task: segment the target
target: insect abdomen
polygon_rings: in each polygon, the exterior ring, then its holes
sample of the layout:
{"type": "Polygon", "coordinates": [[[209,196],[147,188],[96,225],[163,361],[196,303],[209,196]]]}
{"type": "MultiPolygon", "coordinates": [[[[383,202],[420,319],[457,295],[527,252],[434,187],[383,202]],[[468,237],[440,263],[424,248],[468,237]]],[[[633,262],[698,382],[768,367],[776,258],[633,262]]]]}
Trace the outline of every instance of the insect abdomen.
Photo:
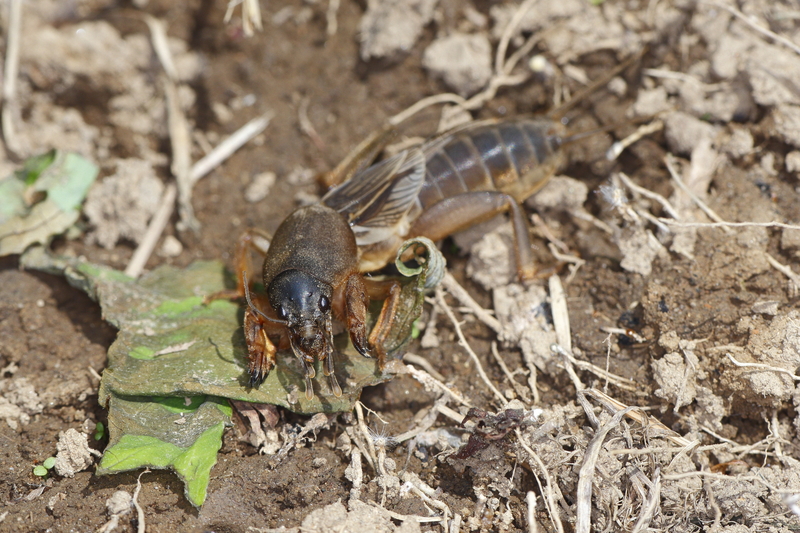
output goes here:
{"type": "Polygon", "coordinates": [[[536,192],[556,170],[562,159],[560,147],[562,132],[560,124],[547,119],[535,119],[527,118],[480,125],[466,128],[450,135],[450,137],[431,142],[431,150],[426,153],[426,177],[419,198],[422,210],[446,198],[472,191],[489,190],[499,190],[510,195],[520,202],[536,192]]]}

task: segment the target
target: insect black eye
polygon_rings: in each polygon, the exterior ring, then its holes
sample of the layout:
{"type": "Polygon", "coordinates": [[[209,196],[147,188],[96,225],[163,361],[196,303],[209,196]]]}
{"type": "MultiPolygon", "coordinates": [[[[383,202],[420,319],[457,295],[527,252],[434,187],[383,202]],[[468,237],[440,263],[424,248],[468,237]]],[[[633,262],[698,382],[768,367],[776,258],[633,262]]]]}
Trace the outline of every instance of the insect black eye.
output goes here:
{"type": "Polygon", "coordinates": [[[319,306],[321,311],[324,312],[328,312],[330,309],[330,303],[329,299],[325,296],[322,296],[319,301],[319,306]]]}
{"type": "Polygon", "coordinates": [[[285,320],[288,316],[288,314],[285,308],[281,306],[277,309],[277,313],[280,318],[285,320]]]}

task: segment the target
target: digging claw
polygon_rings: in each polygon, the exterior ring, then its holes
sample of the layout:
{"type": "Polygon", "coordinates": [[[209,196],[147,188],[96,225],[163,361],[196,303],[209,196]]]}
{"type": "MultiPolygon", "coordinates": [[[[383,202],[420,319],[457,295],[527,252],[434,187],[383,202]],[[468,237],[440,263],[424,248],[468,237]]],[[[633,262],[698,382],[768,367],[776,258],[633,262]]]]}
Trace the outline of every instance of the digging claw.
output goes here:
{"type": "Polygon", "coordinates": [[[351,339],[355,348],[363,357],[373,358],[372,352],[367,341],[367,339],[361,336],[357,336],[353,335],[351,339]]]}
{"type": "Polygon", "coordinates": [[[256,388],[262,384],[269,374],[269,370],[263,370],[260,368],[253,368],[250,372],[250,377],[249,384],[251,388],[256,388]]]}

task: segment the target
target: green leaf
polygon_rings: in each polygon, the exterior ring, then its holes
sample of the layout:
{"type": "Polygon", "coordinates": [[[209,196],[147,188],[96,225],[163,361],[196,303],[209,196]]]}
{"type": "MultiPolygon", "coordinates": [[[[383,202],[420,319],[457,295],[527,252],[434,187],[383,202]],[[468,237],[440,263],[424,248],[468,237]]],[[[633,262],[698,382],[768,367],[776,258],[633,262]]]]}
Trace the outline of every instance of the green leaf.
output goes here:
{"type": "Polygon", "coordinates": [[[42,464],[42,466],[48,470],[52,469],[55,465],[56,461],[56,457],[48,457],[42,464]]]}
{"type": "Polygon", "coordinates": [[[144,468],[172,468],[184,481],[187,497],[192,504],[199,507],[204,501],[212,467],[216,462],[216,455],[222,443],[222,434],[231,417],[231,408],[224,399],[203,397],[181,398],[123,398],[112,395],[109,401],[109,427],[112,428],[109,445],[106,449],[97,470],[97,475],[102,475],[144,468]]]}
{"type": "Polygon", "coordinates": [[[207,487],[210,481],[210,472],[216,461],[217,452],[221,446],[225,424],[221,422],[207,430],[196,440],[194,444],[180,455],[173,463],[176,472],[185,480],[187,497],[192,504],[199,507],[204,502],[207,492],[207,487]]]}
{"type": "MultiPolygon", "coordinates": [[[[30,248],[20,259],[21,266],[65,275],[68,281],[100,302],[104,318],[119,328],[118,337],[110,348],[99,392],[99,401],[108,408],[109,443],[97,471],[100,475],[145,467],[174,469],[185,482],[187,498],[195,505],[202,505],[224,429],[233,413],[226,399],[275,404],[303,414],[351,410],[363,387],[389,380],[401,366],[397,362],[421,312],[427,275],[438,249],[415,246],[417,269],[403,281],[398,310],[384,345],[390,360],[383,371],[379,370],[374,359],[362,357],[353,347],[346,332],[336,337],[335,371],[345,393],[340,397],[334,396],[318,365],[314,399],[306,399],[302,367],[291,352],[278,352],[278,365],[259,388],[250,388],[247,367],[247,351],[242,332],[243,305],[218,299],[205,306],[203,297],[224,289],[229,278],[220,262],[197,262],[182,270],[165,265],[136,281],[119,272],[74,258],[50,257],[42,247],[30,248]]],[[[372,316],[376,317],[382,302],[374,302],[372,316]]]]}
{"type": "Polygon", "coordinates": [[[63,233],[79,219],[79,209],[98,173],[98,167],[78,154],[52,151],[24,162],[22,169],[0,181],[0,256],[21,253],[33,243],[47,243],[53,236],[63,233]]]}
{"type": "Polygon", "coordinates": [[[46,476],[48,473],[48,469],[41,465],[35,465],[33,469],[33,474],[37,476],[42,477],[46,476]]]}
{"type": "Polygon", "coordinates": [[[16,177],[26,185],[33,185],[45,169],[51,165],[55,159],[56,155],[56,150],[52,150],[41,155],[32,157],[24,162],[21,169],[15,172],[16,177]]]}
{"type": "Polygon", "coordinates": [[[181,453],[181,449],[169,443],[162,441],[155,437],[136,435],[122,435],[117,444],[106,449],[98,469],[99,474],[113,471],[118,472],[137,469],[143,467],[164,468],[171,464],[181,453]],[[101,469],[107,472],[100,472],[101,469]]]}
{"type": "Polygon", "coordinates": [[[103,423],[99,421],[96,425],[95,431],[93,437],[95,441],[98,441],[102,439],[105,435],[105,427],[103,423]]]}

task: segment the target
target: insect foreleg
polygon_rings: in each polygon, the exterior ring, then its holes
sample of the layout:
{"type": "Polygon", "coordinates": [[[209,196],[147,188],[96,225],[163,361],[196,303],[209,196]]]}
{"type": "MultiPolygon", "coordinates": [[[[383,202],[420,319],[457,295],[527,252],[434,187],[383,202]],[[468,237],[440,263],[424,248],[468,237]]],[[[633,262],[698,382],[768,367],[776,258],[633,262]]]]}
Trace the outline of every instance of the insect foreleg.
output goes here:
{"type": "Polygon", "coordinates": [[[253,228],[248,228],[245,232],[241,234],[237,242],[234,260],[234,271],[237,272],[237,285],[236,289],[228,289],[220,291],[205,297],[204,302],[208,303],[214,300],[221,299],[232,299],[241,298],[245,296],[244,280],[240,273],[245,272],[256,272],[260,269],[251,268],[250,254],[254,251],[264,257],[268,249],[271,238],[266,232],[253,228]]]}
{"type": "Polygon", "coordinates": [[[366,327],[367,313],[367,309],[369,301],[364,280],[358,273],[351,275],[347,281],[345,292],[345,321],[353,344],[357,351],[366,357],[371,357],[371,352],[369,347],[366,327]]]}
{"type": "Polygon", "coordinates": [[[244,331],[249,358],[248,371],[250,378],[249,383],[250,387],[256,387],[262,383],[276,363],[276,348],[267,335],[267,329],[275,326],[256,314],[250,309],[246,309],[244,316],[244,331]]]}
{"type": "Polygon", "coordinates": [[[378,365],[381,370],[384,368],[386,361],[386,351],[384,346],[394,321],[398,305],[400,301],[401,285],[396,281],[384,281],[366,280],[369,296],[374,299],[381,298],[385,298],[378,320],[373,328],[369,338],[369,343],[375,351],[378,359],[378,365]]]}

